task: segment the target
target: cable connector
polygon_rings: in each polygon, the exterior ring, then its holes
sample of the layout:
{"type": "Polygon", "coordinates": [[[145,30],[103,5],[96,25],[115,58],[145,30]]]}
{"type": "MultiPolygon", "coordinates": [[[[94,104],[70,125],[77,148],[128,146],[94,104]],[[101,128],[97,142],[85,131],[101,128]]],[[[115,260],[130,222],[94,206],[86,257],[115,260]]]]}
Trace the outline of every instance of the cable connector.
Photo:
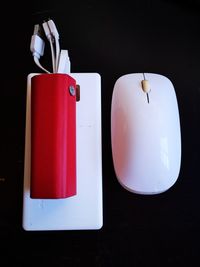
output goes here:
{"type": "Polygon", "coordinates": [[[55,39],[56,38],[59,39],[59,34],[55,24],[53,21],[54,20],[48,20],[47,23],[51,33],[55,39]]]}
{"type": "Polygon", "coordinates": [[[48,26],[52,35],[54,39],[55,45],[55,72],[58,72],[59,59],[60,55],[60,49],[59,38],[59,34],[55,24],[53,21],[54,20],[49,19],[47,23],[48,23],[48,26]]]}
{"type": "Polygon", "coordinates": [[[44,32],[48,40],[52,40],[53,38],[53,37],[50,30],[49,26],[47,22],[45,22],[42,24],[44,31],[44,32]]]}
{"type": "Polygon", "coordinates": [[[33,55],[34,56],[36,56],[39,60],[40,56],[43,56],[44,52],[45,43],[43,39],[42,38],[42,31],[40,25],[39,26],[38,24],[34,26],[34,31],[32,36],[30,45],[30,49],[33,55]]]}
{"type": "Polygon", "coordinates": [[[70,66],[71,66],[69,57],[68,52],[68,50],[61,50],[59,59],[57,72],[60,73],[66,73],[66,74],[70,73],[70,66]]]}
{"type": "Polygon", "coordinates": [[[39,24],[35,24],[37,25],[34,25],[34,30],[33,35],[37,35],[41,37],[42,39],[43,35],[43,32],[41,26],[39,24]]]}
{"type": "Polygon", "coordinates": [[[59,36],[55,25],[52,20],[48,20],[48,21],[43,23],[42,25],[46,36],[50,44],[52,60],[52,64],[53,72],[56,73],[57,71],[58,62],[59,52],[60,49],[59,48],[58,36],[59,36]],[[54,51],[54,47],[53,43],[55,42],[56,46],[56,52],[54,51]]]}

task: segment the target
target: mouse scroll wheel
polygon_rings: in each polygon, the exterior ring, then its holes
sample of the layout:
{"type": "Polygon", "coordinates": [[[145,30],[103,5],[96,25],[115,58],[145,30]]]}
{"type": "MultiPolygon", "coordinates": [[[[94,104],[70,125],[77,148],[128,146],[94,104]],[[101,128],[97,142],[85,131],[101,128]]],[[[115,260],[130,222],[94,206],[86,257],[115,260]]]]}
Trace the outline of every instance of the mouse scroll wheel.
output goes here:
{"type": "Polygon", "coordinates": [[[143,91],[146,93],[148,93],[150,91],[150,87],[149,82],[148,80],[142,80],[141,82],[143,91]]]}

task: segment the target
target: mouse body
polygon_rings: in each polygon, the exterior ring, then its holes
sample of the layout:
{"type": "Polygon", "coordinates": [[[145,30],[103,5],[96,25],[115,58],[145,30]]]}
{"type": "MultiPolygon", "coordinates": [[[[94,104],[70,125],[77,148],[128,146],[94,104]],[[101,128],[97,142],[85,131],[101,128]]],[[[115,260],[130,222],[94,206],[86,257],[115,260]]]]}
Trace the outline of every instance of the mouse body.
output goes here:
{"type": "Polygon", "coordinates": [[[140,194],[156,194],[161,193],[169,189],[176,181],[179,175],[181,162],[181,135],[179,111],[177,100],[173,84],[168,78],[162,75],[153,73],[135,73],[122,76],[115,83],[112,97],[111,110],[111,141],[114,169],[118,180],[124,188],[132,192],[140,194]]]}

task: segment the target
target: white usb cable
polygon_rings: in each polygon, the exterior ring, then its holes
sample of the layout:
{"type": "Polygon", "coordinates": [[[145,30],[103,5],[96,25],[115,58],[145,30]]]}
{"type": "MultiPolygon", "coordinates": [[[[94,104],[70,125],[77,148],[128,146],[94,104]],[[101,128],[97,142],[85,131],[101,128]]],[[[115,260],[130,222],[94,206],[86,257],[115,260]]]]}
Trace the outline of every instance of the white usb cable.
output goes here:
{"type": "MultiPolygon", "coordinates": [[[[50,44],[52,63],[53,74],[54,73],[70,73],[70,61],[68,53],[68,50],[62,50],[60,49],[59,38],[59,34],[55,24],[52,19],[47,21],[42,24],[45,35],[50,44]]],[[[51,73],[47,70],[41,65],[39,60],[42,55],[43,57],[45,43],[43,39],[42,38],[42,28],[37,23],[34,28],[34,32],[32,36],[31,41],[30,49],[33,55],[35,63],[44,71],[48,73],[51,73]]]]}
{"type": "Polygon", "coordinates": [[[51,51],[52,63],[53,72],[55,73],[56,71],[56,62],[54,49],[53,45],[54,37],[53,37],[50,29],[49,26],[48,22],[45,22],[41,25],[43,25],[43,28],[46,36],[50,44],[51,51]]]}
{"type": "Polygon", "coordinates": [[[44,71],[48,73],[51,73],[41,65],[39,60],[42,55],[43,57],[44,51],[45,43],[43,39],[41,37],[41,28],[38,24],[34,26],[34,32],[31,39],[30,49],[32,53],[34,60],[34,61],[39,68],[40,68],[44,71]]]}
{"type": "Polygon", "coordinates": [[[55,51],[56,49],[55,56],[55,69],[57,73],[59,60],[60,54],[60,49],[59,38],[59,34],[56,26],[54,22],[52,21],[54,20],[48,20],[47,23],[50,31],[55,43],[55,51]]]}

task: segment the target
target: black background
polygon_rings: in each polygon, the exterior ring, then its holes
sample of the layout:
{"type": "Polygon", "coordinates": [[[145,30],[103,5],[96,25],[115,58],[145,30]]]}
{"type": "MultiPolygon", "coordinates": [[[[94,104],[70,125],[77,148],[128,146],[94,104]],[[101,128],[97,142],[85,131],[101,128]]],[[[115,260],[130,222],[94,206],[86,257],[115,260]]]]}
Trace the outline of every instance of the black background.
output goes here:
{"type": "MultiPolygon", "coordinates": [[[[1,61],[0,112],[0,216],[0,266],[161,266],[199,266],[200,197],[199,164],[199,133],[200,67],[200,5],[198,1],[166,1],[162,0],[148,1],[117,2],[113,1],[54,1],[41,1],[6,3],[1,9],[1,61]],[[59,31],[61,48],[69,50],[72,67],[72,72],[98,72],[102,79],[102,149],[103,171],[103,227],[99,230],[36,232],[27,232],[22,229],[22,209],[26,96],[26,78],[29,73],[40,71],[33,62],[29,47],[34,24],[49,18],[53,18],[59,31]],[[115,177],[112,160],[110,137],[110,114],[112,91],[116,79],[125,74],[136,72],[155,72],[166,76],[173,82],[177,96],[180,114],[182,141],[182,161],[180,175],[174,186],[164,193],[152,196],[144,196],[131,193],[122,188],[115,177]]],[[[44,66],[50,64],[47,44],[45,56],[41,60],[44,66]]]]}

